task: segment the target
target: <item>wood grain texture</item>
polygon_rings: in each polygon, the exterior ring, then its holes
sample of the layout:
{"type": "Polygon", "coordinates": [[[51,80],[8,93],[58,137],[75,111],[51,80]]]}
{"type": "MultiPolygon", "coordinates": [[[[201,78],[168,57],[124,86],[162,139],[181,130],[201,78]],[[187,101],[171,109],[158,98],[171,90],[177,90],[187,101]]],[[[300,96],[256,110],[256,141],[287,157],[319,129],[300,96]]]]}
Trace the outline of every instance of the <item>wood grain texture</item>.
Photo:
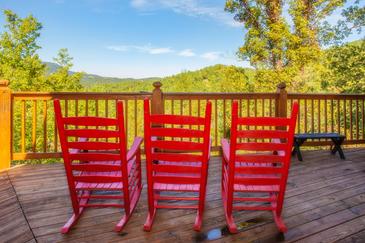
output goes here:
{"type": "MultiPolygon", "coordinates": [[[[145,186],[133,216],[121,234],[113,233],[113,228],[120,218],[121,214],[120,209],[111,208],[95,209],[87,209],[75,228],[67,235],[60,234],[59,229],[72,213],[63,165],[58,163],[47,165],[28,165],[12,169],[5,173],[0,173],[0,209],[1,213],[0,224],[1,240],[6,239],[12,242],[35,242],[25,223],[27,219],[37,241],[43,242],[194,242],[201,235],[192,230],[196,210],[183,209],[171,210],[161,209],[155,220],[154,227],[151,232],[143,232],[143,226],[147,213],[147,192],[145,186]],[[19,209],[21,204],[23,212],[19,209]]],[[[290,242],[300,241],[305,242],[331,242],[335,241],[344,242],[363,242],[365,235],[365,224],[364,220],[365,212],[365,148],[344,150],[347,157],[346,162],[330,155],[328,151],[304,151],[306,162],[299,162],[293,159],[289,175],[283,214],[288,230],[285,236],[285,241],[290,242]]],[[[203,234],[213,229],[221,229],[226,225],[220,191],[221,158],[215,156],[211,161],[209,167],[207,193],[207,198],[202,230],[203,234]]],[[[264,221],[241,230],[238,234],[225,236],[214,242],[275,242],[278,232],[270,213],[241,211],[234,214],[237,223],[261,217],[264,221]]]]}

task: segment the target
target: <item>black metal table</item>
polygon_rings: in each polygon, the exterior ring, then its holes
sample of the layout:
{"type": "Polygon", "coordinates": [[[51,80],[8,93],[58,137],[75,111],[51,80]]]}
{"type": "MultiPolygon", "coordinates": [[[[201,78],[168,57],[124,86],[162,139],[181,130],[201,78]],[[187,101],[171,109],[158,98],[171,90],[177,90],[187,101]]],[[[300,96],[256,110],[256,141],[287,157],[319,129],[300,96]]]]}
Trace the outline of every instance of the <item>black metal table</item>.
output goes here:
{"type": "Polygon", "coordinates": [[[301,134],[295,134],[294,139],[292,155],[298,154],[297,155],[299,161],[303,161],[302,155],[300,151],[300,147],[305,141],[309,139],[314,140],[319,139],[317,140],[324,139],[331,139],[333,143],[333,147],[331,149],[331,153],[334,154],[338,151],[341,159],[345,160],[345,157],[343,151],[341,147],[342,144],[345,139],[345,136],[337,133],[305,133],[301,134]]]}

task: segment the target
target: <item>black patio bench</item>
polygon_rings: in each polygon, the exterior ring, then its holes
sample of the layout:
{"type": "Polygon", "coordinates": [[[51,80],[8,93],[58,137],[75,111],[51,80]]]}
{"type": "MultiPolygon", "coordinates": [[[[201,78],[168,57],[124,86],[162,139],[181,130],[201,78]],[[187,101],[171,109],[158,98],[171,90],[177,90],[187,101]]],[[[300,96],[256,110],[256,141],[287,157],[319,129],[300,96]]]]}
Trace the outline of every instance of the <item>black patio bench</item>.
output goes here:
{"type": "Polygon", "coordinates": [[[303,161],[302,155],[300,149],[300,147],[306,140],[311,139],[309,140],[331,139],[333,143],[333,145],[331,148],[331,153],[334,154],[338,151],[341,159],[345,160],[345,157],[342,149],[341,146],[345,138],[345,136],[337,133],[304,133],[300,134],[295,134],[294,139],[292,155],[293,155],[297,154],[297,157],[299,161],[303,161]]]}

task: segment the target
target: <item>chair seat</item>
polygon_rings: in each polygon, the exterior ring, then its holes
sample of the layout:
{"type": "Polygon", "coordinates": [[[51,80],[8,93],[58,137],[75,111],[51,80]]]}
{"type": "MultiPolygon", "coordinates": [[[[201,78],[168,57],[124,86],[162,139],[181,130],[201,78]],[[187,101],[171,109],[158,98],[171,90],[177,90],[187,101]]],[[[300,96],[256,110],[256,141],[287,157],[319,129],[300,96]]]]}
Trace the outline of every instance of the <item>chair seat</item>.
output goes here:
{"type": "MultiPolygon", "coordinates": [[[[100,183],[80,182],[76,182],[75,186],[76,190],[107,190],[105,191],[112,190],[122,190],[123,188],[123,183],[121,182],[107,183],[100,183]]],[[[122,174],[121,170],[119,171],[115,171],[93,172],[82,172],[82,174],[80,175],[91,176],[122,176],[122,174]]],[[[119,165],[122,163],[119,161],[90,161],[89,164],[94,164],[113,165],[119,165]]],[[[128,163],[128,175],[132,169],[135,159],[131,159],[128,163]]]]}

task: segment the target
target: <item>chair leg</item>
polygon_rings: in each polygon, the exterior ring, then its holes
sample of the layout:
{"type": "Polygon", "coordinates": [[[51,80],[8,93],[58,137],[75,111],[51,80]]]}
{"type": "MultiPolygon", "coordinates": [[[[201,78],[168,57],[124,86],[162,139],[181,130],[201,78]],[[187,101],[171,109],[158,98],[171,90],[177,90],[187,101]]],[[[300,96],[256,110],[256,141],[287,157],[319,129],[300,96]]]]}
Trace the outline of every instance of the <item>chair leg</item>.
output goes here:
{"type": "MultiPolygon", "coordinates": [[[[84,207],[80,207],[78,213],[74,213],[71,217],[61,229],[61,233],[64,234],[68,233],[69,231],[77,222],[84,210],[84,207]]],[[[80,200],[79,204],[86,204],[88,202],[89,198],[84,198],[80,200]]],[[[90,195],[91,194],[87,191],[84,193],[82,194],[86,195],[90,195]]]]}
{"type": "Polygon", "coordinates": [[[228,228],[230,233],[234,233],[232,234],[238,233],[238,230],[233,217],[232,212],[229,213],[228,211],[227,202],[226,191],[223,191],[222,189],[222,196],[224,209],[225,215],[226,220],[228,228]]]}
{"type": "Polygon", "coordinates": [[[198,210],[194,225],[194,229],[195,231],[199,231],[201,230],[202,222],[202,213],[198,212],[201,210],[198,210]]]}
{"type": "Polygon", "coordinates": [[[144,225],[144,231],[150,231],[152,229],[152,225],[156,214],[156,208],[154,208],[152,214],[149,210],[148,216],[144,225]]]}
{"type": "Polygon", "coordinates": [[[228,228],[230,233],[234,233],[232,234],[238,233],[238,230],[236,225],[234,221],[232,213],[229,214],[226,210],[225,214],[226,219],[228,228]]]}
{"type": "MultiPolygon", "coordinates": [[[[154,199],[150,201],[150,197],[151,197],[149,194],[149,210],[147,218],[144,225],[144,231],[150,231],[152,228],[153,223],[155,218],[156,213],[156,209],[157,201],[153,198],[154,199]]],[[[151,195],[153,195],[153,193],[158,193],[159,195],[159,191],[154,192],[153,189],[151,195]]]]}
{"type": "Polygon", "coordinates": [[[80,208],[80,210],[78,214],[76,214],[74,213],[71,217],[61,229],[61,233],[64,234],[68,233],[72,226],[75,225],[75,224],[78,220],[81,215],[82,212],[84,208],[80,208]]]}
{"type": "Polygon", "coordinates": [[[116,226],[115,225],[114,231],[116,232],[120,232],[124,227],[130,218],[132,214],[135,209],[140,197],[142,189],[142,186],[136,193],[132,199],[131,201],[130,212],[125,214],[116,226]]]}
{"type": "Polygon", "coordinates": [[[273,214],[274,220],[280,232],[285,233],[287,232],[287,228],[284,223],[284,221],[283,221],[281,216],[279,215],[274,211],[273,210],[273,214]]]}

